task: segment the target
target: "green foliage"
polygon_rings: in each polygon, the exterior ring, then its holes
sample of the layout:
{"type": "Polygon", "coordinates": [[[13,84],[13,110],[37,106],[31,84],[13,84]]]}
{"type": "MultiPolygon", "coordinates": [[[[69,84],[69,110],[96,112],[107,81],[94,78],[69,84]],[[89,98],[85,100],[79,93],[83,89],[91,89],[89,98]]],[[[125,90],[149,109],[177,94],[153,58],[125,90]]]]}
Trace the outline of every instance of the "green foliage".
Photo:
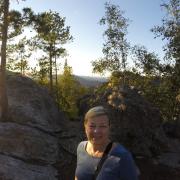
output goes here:
{"type": "Polygon", "coordinates": [[[18,43],[14,44],[10,44],[8,47],[8,52],[7,56],[8,60],[7,65],[7,69],[10,70],[17,72],[19,72],[24,75],[27,70],[29,70],[28,59],[31,55],[31,51],[30,53],[29,48],[27,45],[27,40],[25,36],[24,38],[20,39],[18,43]]]}
{"type": "Polygon", "coordinates": [[[158,75],[159,73],[160,64],[159,61],[160,61],[155,53],[152,53],[148,52],[148,50],[143,46],[137,46],[137,45],[133,47],[132,50],[134,58],[135,65],[137,69],[141,69],[143,73],[144,74],[148,76],[153,75],[158,75]]]}
{"type": "Polygon", "coordinates": [[[167,40],[167,43],[164,49],[166,52],[166,58],[169,62],[171,59],[172,63],[170,64],[173,64],[174,59],[175,61],[174,69],[172,75],[173,76],[172,79],[177,92],[180,85],[180,0],[170,0],[169,3],[166,3],[162,4],[162,6],[166,11],[167,14],[162,21],[162,25],[160,26],[156,26],[151,30],[156,34],[157,38],[158,36],[162,36],[162,38],[167,40]]]}
{"type": "Polygon", "coordinates": [[[152,77],[149,79],[145,79],[142,87],[143,89],[143,94],[146,98],[146,99],[150,101],[154,106],[159,108],[164,121],[172,121],[176,119],[177,119],[179,112],[180,112],[178,108],[179,108],[176,99],[176,93],[173,89],[173,85],[170,78],[169,77],[163,78],[152,77]]]}
{"type": "Polygon", "coordinates": [[[33,79],[37,81],[40,85],[47,86],[49,85],[48,76],[49,69],[48,62],[49,64],[47,57],[44,56],[38,60],[38,63],[35,68],[32,69],[31,76],[33,79]],[[38,67],[39,69],[39,70],[37,69],[38,67]]]}
{"type": "Polygon", "coordinates": [[[76,118],[78,115],[77,100],[87,92],[86,88],[81,86],[77,80],[76,81],[74,77],[72,74],[72,68],[67,65],[65,65],[63,74],[60,76],[58,81],[59,87],[58,85],[59,91],[59,97],[58,102],[60,107],[63,111],[67,113],[68,116],[72,119],[72,118],[76,118]]]}
{"type": "MultiPolygon", "coordinates": [[[[106,12],[105,17],[102,18],[100,22],[103,25],[107,25],[107,29],[104,34],[105,39],[106,41],[104,45],[103,50],[104,57],[92,62],[93,68],[94,73],[103,73],[107,70],[112,72],[108,86],[116,87],[125,83],[125,84],[137,89],[145,98],[155,106],[159,108],[162,115],[164,121],[171,121],[176,119],[180,119],[180,103],[179,99],[180,93],[180,0],[170,0],[169,3],[162,4],[162,6],[166,11],[167,13],[162,22],[162,26],[155,26],[152,30],[157,36],[161,36],[167,40],[167,44],[164,48],[164,51],[166,51],[166,55],[164,61],[160,61],[158,57],[154,52],[150,52],[143,46],[136,46],[132,47],[132,51],[133,59],[135,63],[135,67],[131,71],[127,71],[126,66],[126,57],[128,54],[129,46],[126,41],[125,36],[127,32],[128,20],[121,15],[123,14],[119,9],[119,7],[106,3],[106,12]]],[[[105,89],[103,87],[97,91],[102,91],[105,89]]]]}
{"type": "Polygon", "coordinates": [[[57,63],[53,63],[53,58],[55,58],[55,59],[62,54],[65,50],[59,46],[71,40],[72,40],[72,36],[70,34],[70,27],[68,26],[65,27],[65,18],[60,17],[59,13],[58,13],[50,11],[48,12],[44,12],[33,16],[33,26],[35,30],[37,33],[34,40],[35,40],[34,44],[45,53],[48,54],[49,60],[49,74],[50,88],[51,94],[53,91],[53,64],[56,64],[57,63]]]}
{"type": "MultiPolygon", "coordinates": [[[[10,12],[9,10],[8,17],[8,39],[11,39],[21,34],[22,34],[23,30],[24,26],[25,28],[26,23],[26,19],[24,17],[24,12],[22,13],[16,10],[11,10],[10,12]]],[[[0,13],[0,26],[2,23],[2,13],[0,13]]]]}
{"type": "Polygon", "coordinates": [[[109,79],[109,83],[108,86],[113,87],[117,87],[122,84],[123,80],[124,82],[124,76],[126,79],[125,78],[126,84],[127,86],[131,86],[138,89],[141,89],[141,87],[144,82],[142,82],[143,78],[143,77],[140,76],[139,73],[130,71],[114,71],[110,77],[109,79]]]}
{"type": "Polygon", "coordinates": [[[167,118],[173,120],[178,118],[180,122],[180,116],[177,114],[180,114],[180,105],[178,101],[177,100],[178,94],[179,96],[180,82],[180,0],[170,0],[169,3],[163,3],[162,6],[164,8],[166,12],[166,16],[163,18],[161,26],[155,26],[152,30],[155,34],[157,37],[162,36],[162,39],[166,39],[167,43],[164,49],[166,51],[166,55],[165,59],[169,61],[169,65],[164,68],[164,73],[162,74],[166,75],[166,78],[164,78],[164,82],[162,85],[161,91],[165,93],[166,100],[162,103],[162,104],[161,110],[165,105],[163,103],[165,103],[170,107],[168,108],[164,108],[168,111],[167,118]]]}
{"type": "Polygon", "coordinates": [[[162,6],[165,10],[167,14],[166,15],[163,19],[162,22],[164,23],[160,26],[156,26],[151,30],[158,36],[163,36],[163,39],[167,39],[168,40],[167,47],[165,47],[167,51],[167,57],[169,58],[171,57],[179,59],[180,57],[180,18],[180,0],[170,0],[169,4],[166,3],[162,4],[162,6]]]}
{"type": "Polygon", "coordinates": [[[179,118],[180,110],[180,101],[178,101],[178,97],[176,91],[174,91],[173,84],[171,78],[172,77],[168,75],[166,76],[143,76],[136,72],[128,71],[121,72],[115,71],[117,72],[113,72],[108,85],[109,86],[113,88],[118,86],[123,83],[120,82],[122,81],[124,76],[126,77],[126,85],[138,90],[139,93],[155,107],[159,109],[161,114],[164,121],[173,121],[179,118]]]}
{"type": "Polygon", "coordinates": [[[98,73],[102,73],[105,71],[111,71],[109,72],[116,71],[126,69],[127,57],[129,45],[126,40],[127,29],[128,23],[128,19],[124,18],[123,15],[123,11],[120,10],[120,7],[106,2],[105,6],[106,12],[105,11],[105,16],[100,20],[100,24],[105,26],[106,24],[107,28],[104,33],[105,42],[103,48],[102,52],[103,50],[104,57],[100,59],[96,60],[92,62],[93,70],[94,72],[98,73]]]}

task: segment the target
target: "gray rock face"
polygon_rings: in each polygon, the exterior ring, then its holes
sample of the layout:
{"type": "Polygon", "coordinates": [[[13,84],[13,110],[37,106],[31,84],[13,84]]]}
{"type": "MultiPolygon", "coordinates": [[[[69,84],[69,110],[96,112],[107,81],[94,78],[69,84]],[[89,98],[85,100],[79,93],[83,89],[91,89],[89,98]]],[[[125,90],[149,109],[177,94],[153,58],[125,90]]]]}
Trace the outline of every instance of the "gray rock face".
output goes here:
{"type": "Polygon", "coordinates": [[[71,155],[69,155],[69,160],[64,158],[66,148],[62,148],[60,143],[61,141],[60,137],[63,132],[63,123],[65,119],[64,115],[58,111],[57,107],[51,96],[49,95],[47,90],[39,86],[32,80],[26,77],[19,75],[7,75],[7,89],[9,105],[9,119],[5,122],[0,122],[0,179],[7,180],[54,180],[63,179],[63,168],[66,167],[67,163],[72,160],[71,155]]]}
{"type": "Polygon", "coordinates": [[[10,75],[7,79],[8,96],[9,108],[10,117],[11,121],[15,121],[16,123],[25,124],[30,126],[39,128],[45,131],[52,132],[56,132],[61,131],[61,129],[59,125],[60,119],[64,115],[58,116],[60,115],[52,99],[48,93],[47,90],[39,86],[29,78],[18,75],[14,76],[15,75],[10,75]]]}
{"type": "Polygon", "coordinates": [[[178,152],[179,153],[175,153],[169,152],[171,153],[165,153],[158,157],[158,163],[171,167],[175,168],[179,168],[180,170],[180,153],[178,152]]]}
{"type": "Polygon", "coordinates": [[[57,177],[57,170],[54,168],[48,165],[47,166],[43,166],[27,163],[26,163],[19,159],[4,155],[0,155],[0,179],[5,180],[57,180],[56,175],[57,177]]]}
{"type": "Polygon", "coordinates": [[[19,125],[15,123],[0,123],[0,153],[11,156],[16,157],[25,161],[33,161],[45,164],[54,164],[58,158],[58,145],[57,138],[54,137],[48,134],[27,126],[19,125]]]}

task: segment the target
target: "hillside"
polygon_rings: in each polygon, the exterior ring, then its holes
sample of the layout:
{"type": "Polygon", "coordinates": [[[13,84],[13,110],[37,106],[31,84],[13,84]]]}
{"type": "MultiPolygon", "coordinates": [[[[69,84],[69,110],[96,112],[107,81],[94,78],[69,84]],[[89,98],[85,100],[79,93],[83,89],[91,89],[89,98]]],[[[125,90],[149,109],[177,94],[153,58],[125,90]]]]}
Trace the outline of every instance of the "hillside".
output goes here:
{"type": "Polygon", "coordinates": [[[80,84],[86,87],[93,87],[101,85],[103,83],[108,81],[108,79],[104,77],[97,77],[83,76],[74,75],[75,79],[80,82],[80,84]]]}

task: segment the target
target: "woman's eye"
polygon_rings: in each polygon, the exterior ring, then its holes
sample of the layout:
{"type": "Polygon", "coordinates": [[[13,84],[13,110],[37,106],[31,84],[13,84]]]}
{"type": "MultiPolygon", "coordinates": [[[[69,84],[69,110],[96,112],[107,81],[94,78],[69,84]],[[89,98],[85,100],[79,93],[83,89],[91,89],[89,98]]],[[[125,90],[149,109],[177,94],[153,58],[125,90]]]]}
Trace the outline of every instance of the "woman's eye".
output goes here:
{"type": "Polygon", "coordinates": [[[89,128],[92,129],[98,128],[99,129],[104,129],[108,127],[105,125],[95,126],[97,125],[89,125],[89,128]]]}
{"type": "Polygon", "coordinates": [[[102,125],[104,126],[100,126],[100,128],[106,128],[108,126],[102,125]]]}

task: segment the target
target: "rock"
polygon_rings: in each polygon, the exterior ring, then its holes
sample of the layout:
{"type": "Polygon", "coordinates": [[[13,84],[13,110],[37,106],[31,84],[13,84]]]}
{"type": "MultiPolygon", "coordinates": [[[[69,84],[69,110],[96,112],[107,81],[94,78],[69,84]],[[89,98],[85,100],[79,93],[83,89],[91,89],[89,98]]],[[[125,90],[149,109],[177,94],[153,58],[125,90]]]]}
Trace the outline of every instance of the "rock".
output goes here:
{"type": "Polygon", "coordinates": [[[94,94],[95,98],[86,100],[89,102],[89,106],[86,110],[90,107],[97,105],[102,105],[108,109],[111,121],[112,131],[112,139],[116,140],[123,144],[131,150],[133,154],[147,157],[151,157],[159,154],[162,150],[167,148],[167,142],[168,140],[162,128],[162,124],[161,117],[159,111],[155,108],[140,95],[136,89],[128,87],[117,87],[115,88],[109,88],[102,92],[94,94]]]}
{"type": "Polygon", "coordinates": [[[164,180],[170,177],[175,180],[179,178],[178,170],[174,169],[174,165],[178,165],[175,154],[177,155],[180,151],[179,141],[170,141],[166,136],[163,130],[159,111],[155,108],[142,97],[137,90],[127,87],[123,87],[114,89],[110,88],[105,91],[101,91],[89,95],[79,101],[80,113],[80,121],[72,122],[67,119],[62,112],[58,110],[56,105],[52,98],[46,89],[41,87],[29,78],[19,75],[10,74],[7,78],[7,88],[9,104],[9,119],[5,122],[0,122],[0,179],[7,180],[42,180],[69,180],[74,179],[74,175],[76,163],[76,149],[79,142],[85,138],[83,123],[83,117],[85,112],[91,107],[97,105],[103,105],[108,109],[112,123],[112,138],[123,144],[137,157],[142,157],[141,160],[137,159],[138,165],[140,168],[143,180],[148,178],[148,180],[164,180]],[[166,164],[173,157],[173,163],[166,164]],[[163,172],[166,175],[162,176],[163,172]]]}
{"type": "Polygon", "coordinates": [[[168,166],[162,164],[158,164],[154,159],[150,158],[150,159],[145,158],[143,159],[136,160],[136,162],[138,166],[140,169],[141,173],[139,179],[140,180],[179,180],[180,174],[180,173],[179,169],[168,166]]]}
{"type": "Polygon", "coordinates": [[[50,179],[53,180],[57,179],[62,180],[66,179],[64,168],[68,167],[72,160],[76,156],[72,153],[68,153],[68,149],[67,142],[63,141],[61,146],[61,139],[63,139],[64,131],[68,131],[64,127],[68,120],[65,117],[61,111],[59,111],[53,99],[45,88],[41,87],[28,77],[26,77],[13,73],[7,76],[7,90],[9,106],[9,119],[6,121],[0,122],[0,156],[1,160],[0,165],[0,179],[7,180],[13,179],[22,180],[42,180],[50,179]]]}
{"type": "Polygon", "coordinates": [[[26,163],[19,159],[4,155],[0,154],[0,160],[1,158],[0,165],[0,179],[3,180],[57,180],[57,177],[56,177],[58,174],[56,169],[48,165],[46,166],[42,166],[34,164],[28,163],[26,163]]]}
{"type": "Polygon", "coordinates": [[[172,168],[179,168],[180,170],[180,151],[179,153],[175,153],[169,152],[168,153],[164,153],[159,156],[158,159],[158,163],[161,164],[168,166],[172,168]]]}
{"type": "MultiPolygon", "coordinates": [[[[168,179],[178,180],[180,175],[180,157],[180,144],[179,140],[171,139],[167,137],[162,126],[162,120],[158,109],[154,107],[143,97],[139,91],[134,88],[128,87],[118,87],[114,88],[109,88],[103,91],[97,89],[94,94],[85,97],[78,103],[82,106],[79,106],[83,116],[87,110],[91,107],[98,105],[102,105],[108,110],[111,123],[111,135],[113,140],[118,141],[122,144],[126,146],[133,154],[136,162],[141,172],[139,180],[170,180],[168,179]],[[83,108],[83,103],[85,105],[83,108]]],[[[83,126],[83,121],[82,121],[80,126],[83,126]]]]}
{"type": "Polygon", "coordinates": [[[46,89],[41,87],[38,85],[32,80],[30,78],[19,75],[9,75],[7,78],[7,90],[9,106],[9,115],[11,123],[12,121],[20,124],[24,124],[41,129],[48,132],[57,132],[61,131],[60,122],[63,118],[63,114],[59,112],[56,105],[46,89]]]}
{"type": "Polygon", "coordinates": [[[22,160],[31,162],[31,161],[43,164],[53,164],[57,161],[59,154],[58,142],[57,138],[54,137],[46,133],[40,131],[34,128],[17,124],[15,123],[0,123],[0,153],[3,154],[15,157],[22,160]]]}
{"type": "Polygon", "coordinates": [[[165,122],[163,125],[163,128],[167,136],[171,138],[176,138],[180,139],[180,120],[176,120],[176,121],[169,122],[165,122]]]}

